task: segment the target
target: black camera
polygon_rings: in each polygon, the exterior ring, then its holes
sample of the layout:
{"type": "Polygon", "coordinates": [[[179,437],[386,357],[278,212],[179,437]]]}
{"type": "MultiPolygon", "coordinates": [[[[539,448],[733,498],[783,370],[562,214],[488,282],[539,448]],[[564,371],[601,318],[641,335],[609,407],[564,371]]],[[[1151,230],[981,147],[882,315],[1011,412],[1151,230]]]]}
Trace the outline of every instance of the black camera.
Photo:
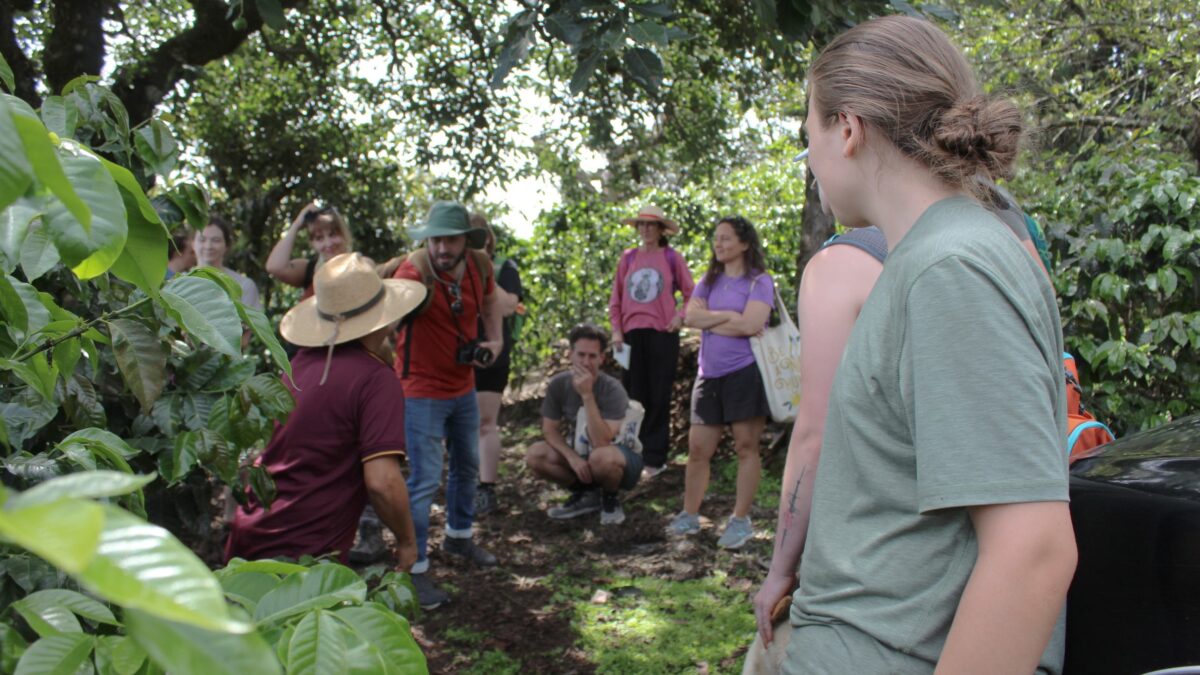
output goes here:
{"type": "Polygon", "coordinates": [[[459,346],[456,353],[456,363],[464,365],[469,365],[477,363],[485,367],[491,364],[493,357],[492,352],[488,349],[480,346],[480,340],[473,340],[465,344],[459,346]]]}

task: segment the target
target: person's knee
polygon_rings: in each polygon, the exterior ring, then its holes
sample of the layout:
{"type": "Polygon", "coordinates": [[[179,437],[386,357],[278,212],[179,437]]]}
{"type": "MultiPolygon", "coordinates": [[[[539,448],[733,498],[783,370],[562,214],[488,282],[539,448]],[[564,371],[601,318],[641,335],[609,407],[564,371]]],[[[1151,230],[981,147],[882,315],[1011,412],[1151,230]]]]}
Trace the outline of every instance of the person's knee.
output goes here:
{"type": "Polygon", "coordinates": [[[734,444],[736,452],[740,458],[746,458],[757,457],[759,452],[759,444],[756,439],[737,439],[734,444]]]}
{"type": "Polygon", "coordinates": [[[602,478],[621,477],[625,466],[625,459],[619,448],[612,446],[606,446],[593,451],[588,459],[589,466],[594,476],[602,478]]]}
{"type": "Polygon", "coordinates": [[[549,453],[554,451],[549,444],[544,441],[539,441],[532,444],[525,453],[525,462],[528,467],[536,473],[542,473],[549,462],[549,453]]]}

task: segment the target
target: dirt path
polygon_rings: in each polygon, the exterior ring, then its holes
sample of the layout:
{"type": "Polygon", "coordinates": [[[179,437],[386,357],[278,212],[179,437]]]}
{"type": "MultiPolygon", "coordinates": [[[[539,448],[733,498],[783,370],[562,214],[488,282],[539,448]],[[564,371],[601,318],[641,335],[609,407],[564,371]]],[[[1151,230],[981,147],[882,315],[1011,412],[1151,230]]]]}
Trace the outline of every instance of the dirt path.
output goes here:
{"type": "MultiPolygon", "coordinates": [[[[628,519],[620,526],[601,528],[595,515],[564,522],[548,519],[543,510],[566,494],[531,476],[521,464],[525,445],[513,437],[530,437],[534,420],[525,415],[524,425],[508,423],[497,512],[480,518],[476,526],[478,540],[501,560],[498,569],[480,571],[464,567],[439,552],[444,515],[435,511],[430,545],[431,577],[452,594],[452,602],[414,621],[414,629],[434,673],[482,672],[472,660],[482,651],[499,650],[521,664],[520,672],[592,673],[596,667],[577,646],[579,636],[571,621],[570,603],[558,597],[546,576],[553,573],[576,584],[591,584],[598,590],[613,590],[612,578],[595,578],[597,568],[609,570],[609,575],[683,580],[705,577],[719,567],[728,573],[727,585],[746,593],[746,612],[750,612],[749,596],[764,575],[772,544],[764,533],[737,554],[718,550],[715,544],[721,523],[709,524],[697,538],[680,541],[666,539],[663,528],[682,501],[684,466],[676,465],[652,480],[643,482],[622,498],[628,519]],[[456,645],[456,637],[477,636],[470,650],[456,645]]],[[[732,509],[732,496],[710,492],[701,514],[726,514],[732,509]]],[[[761,530],[775,515],[758,507],[752,515],[761,530]]],[[[728,454],[718,462],[734,460],[728,454]]]]}

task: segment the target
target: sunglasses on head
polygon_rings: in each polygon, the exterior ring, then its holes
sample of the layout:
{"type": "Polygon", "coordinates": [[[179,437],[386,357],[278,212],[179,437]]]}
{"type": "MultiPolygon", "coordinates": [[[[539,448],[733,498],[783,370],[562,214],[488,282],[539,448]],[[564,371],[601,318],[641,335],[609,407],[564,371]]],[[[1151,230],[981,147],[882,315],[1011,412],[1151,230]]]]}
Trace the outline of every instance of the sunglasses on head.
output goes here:
{"type": "Polygon", "coordinates": [[[309,223],[322,216],[328,215],[332,215],[336,217],[340,216],[340,215],[336,207],[330,206],[308,211],[305,215],[304,223],[309,223]]]}

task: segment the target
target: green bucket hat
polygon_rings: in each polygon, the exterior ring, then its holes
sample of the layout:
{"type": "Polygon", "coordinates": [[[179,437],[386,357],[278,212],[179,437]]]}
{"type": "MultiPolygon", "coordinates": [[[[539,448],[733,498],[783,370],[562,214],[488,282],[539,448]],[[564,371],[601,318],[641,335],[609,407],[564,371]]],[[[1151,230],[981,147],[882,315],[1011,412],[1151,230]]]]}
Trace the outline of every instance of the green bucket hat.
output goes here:
{"type": "Polygon", "coordinates": [[[460,203],[448,201],[437,201],[431,207],[421,225],[409,231],[410,236],[415,242],[433,237],[466,235],[468,247],[476,249],[484,248],[487,238],[487,230],[471,226],[467,209],[460,203]]]}

